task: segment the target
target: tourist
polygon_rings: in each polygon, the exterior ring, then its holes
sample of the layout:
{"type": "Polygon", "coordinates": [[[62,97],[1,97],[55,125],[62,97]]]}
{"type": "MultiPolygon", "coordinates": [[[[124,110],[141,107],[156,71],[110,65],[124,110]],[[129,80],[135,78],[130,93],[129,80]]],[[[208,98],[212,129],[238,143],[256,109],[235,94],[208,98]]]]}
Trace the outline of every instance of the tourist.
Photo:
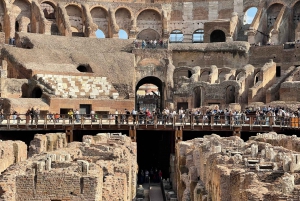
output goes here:
{"type": "Polygon", "coordinates": [[[13,120],[13,124],[15,124],[15,121],[17,117],[17,113],[14,109],[12,113],[13,120]]]}
{"type": "Polygon", "coordinates": [[[72,124],[73,122],[73,111],[71,108],[68,113],[69,124],[72,124]]]}
{"type": "Polygon", "coordinates": [[[114,117],[115,115],[115,125],[118,125],[118,110],[116,108],[115,113],[114,117]]]}
{"type": "Polygon", "coordinates": [[[145,181],[147,184],[150,180],[149,179],[149,172],[146,168],[145,173],[145,181]]]}
{"type": "Polygon", "coordinates": [[[32,107],[30,111],[31,122],[31,126],[32,125],[35,118],[35,111],[33,107],[32,107]]]}
{"type": "Polygon", "coordinates": [[[38,123],[38,122],[40,115],[40,111],[38,107],[35,111],[34,115],[35,121],[36,126],[38,123]]]}
{"type": "Polygon", "coordinates": [[[30,120],[31,112],[31,111],[32,110],[28,109],[25,115],[26,119],[26,125],[28,125],[30,120]]]}
{"type": "Polygon", "coordinates": [[[53,113],[49,112],[48,113],[48,118],[50,123],[51,121],[54,122],[54,120],[53,113]]]}
{"type": "Polygon", "coordinates": [[[133,123],[135,124],[136,123],[136,119],[137,111],[136,112],[135,108],[133,108],[131,113],[133,118],[133,123]]]}
{"type": "Polygon", "coordinates": [[[61,114],[56,113],[54,119],[55,117],[55,122],[58,123],[59,123],[60,115],[61,114]]]}

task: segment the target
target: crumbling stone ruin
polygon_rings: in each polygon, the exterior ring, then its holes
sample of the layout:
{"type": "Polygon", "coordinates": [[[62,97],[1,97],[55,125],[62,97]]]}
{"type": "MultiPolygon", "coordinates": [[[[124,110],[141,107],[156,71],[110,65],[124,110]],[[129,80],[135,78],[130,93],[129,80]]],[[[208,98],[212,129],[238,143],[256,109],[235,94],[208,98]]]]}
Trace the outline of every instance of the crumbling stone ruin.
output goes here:
{"type": "Polygon", "coordinates": [[[1,150],[0,157],[0,172],[2,172],[7,169],[10,165],[23,161],[25,161],[27,158],[27,146],[24,142],[20,141],[12,141],[8,140],[10,141],[0,141],[0,152],[1,150]]]}
{"type": "Polygon", "coordinates": [[[136,150],[136,143],[130,141],[131,139],[118,133],[104,133],[93,136],[83,136],[83,142],[73,142],[65,145],[65,135],[59,132],[58,134],[36,135],[30,146],[30,151],[31,156],[25,161],[21,161],[7,168],[0,177],[0,199],[8,201],[41,200],[99,200],[108,201],[119,200],[130,201],[135,197],[136,191],[136,177],[137,173],[136,150]]]}
{"type": "Polygon", "coordinates": [[[224,200],[240,201],[249,200],[255,201],[264,200],[286,200],[295,201],[300,199],[300,184],[299,180],[300,176],[299,145],[300,139],[295,136],[289,136],[273,133],[265,133],[252,137],[245,142],[237,136],[227,137],[223,137],[213,134],[187,141],[178,143],[176,151],[175,172],[173,176],[173,189],[176,189],[179,200],[190,200],[194,201],[213,200],[211,201],[224,200]]]}
{"type": "Polygon", "coordinates": [[[163,96],[160,97],[160,110],[167,106],[176,109],[181,107],[188,108],[218,104],[223,108],[233,103],[240,104],[243,108],[252,103],[262,103],[267,104],[282,101],[289,104],[299,104],[300,98],[299,92],[300,26],[300,3],[296,0],[276,2],[269,0],[256,1],[250,0],[206,1],[162,1],[158,0],[120,1],[103,0],[95,1],[83,1],[76,0],[71,2],[63,0],[49,1],[2,0],[0,4],[0,42],[1,48],[0,89],[1,103],[8,114],[12,109],[24,114],[33,104],[40,109],[42,115],[49,111],[56,113],[65,113],[68,108],[88,108],[85,112],[92,110],[102,114],[139,106],[136,102],[136,90],[145,83],[156,85],[163,96]],[[251,8],[258,8],[251,22],[247,21],[247,11],[251,8]],[[119,40],[119,31],[126,33],[126,40],[119,40]],[[96,39],[96,31],[102,32],[105,39],[96,39]],[[142,40],[150,42],[145,49],[140,48],[142,40]],[[150,41],[158,40],[154,47],[150,41]]]}

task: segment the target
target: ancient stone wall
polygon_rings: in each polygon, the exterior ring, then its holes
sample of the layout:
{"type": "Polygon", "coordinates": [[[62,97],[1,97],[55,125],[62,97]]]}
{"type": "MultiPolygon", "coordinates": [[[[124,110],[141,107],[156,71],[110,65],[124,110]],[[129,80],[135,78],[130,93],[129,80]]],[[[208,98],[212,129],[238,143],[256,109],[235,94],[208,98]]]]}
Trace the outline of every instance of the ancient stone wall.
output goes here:
{"type": "Polygon", "coordinates": [[[176,149],[176,171],[177,193],[179,200],[224,200],[263,200],[271,198],[275,200],[284,199],[295,199],[299,197],[298,172],[300,166],[298,161],[299,153],[297,144],[299,140],[296,136],[292,137],[273,133],[267,134],[259,134],[246,142],[237,137],[233,137],[223,138],[216,135],[204,136],[204,138],[197,138],[184,142],[178,143],[176,149]]]}
{"type": "Polygon", "coordinates": [[[27,147],[25,143],[21,141],[0,141],[0,165],[0,172],[2,172],[7,169],[10,165],[23,161],[27,159],[27,147]]]}
{"type": "Polygon", "coordinates": [[[105,201],[118,200],[131,201],[134,197],[136,193],[136,177],[137,173],[136,152],[136,143],[132,143],[130,138],[119,133],[110,134],[110,133],[99,134],[95,136],[83,136],[83,142],[74,142],[69,144],[65,144],[65,134],[57,133],[58,134],[36,135],[30,146],[29,156],[32,156],[25,161],[21,161],[22,157],[17,151],[15,147],[13,151],[20,162],[7,168],[6,172],[1,175],[0,180],[0,199],[9,201],[26,200],[101,200],[105,201]]]}

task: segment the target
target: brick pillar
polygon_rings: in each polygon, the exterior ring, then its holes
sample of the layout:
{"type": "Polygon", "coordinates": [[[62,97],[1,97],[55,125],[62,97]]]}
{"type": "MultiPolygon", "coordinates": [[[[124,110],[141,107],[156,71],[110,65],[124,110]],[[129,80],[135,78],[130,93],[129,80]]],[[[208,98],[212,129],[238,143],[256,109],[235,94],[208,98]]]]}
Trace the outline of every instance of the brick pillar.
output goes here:
{"type": "Polygon", "coordinates": [[[71,142],[73,142],[73,127],[71,126],[66,126],[66,130],[65,131],[67,138],[68,143],[71,142]]]}

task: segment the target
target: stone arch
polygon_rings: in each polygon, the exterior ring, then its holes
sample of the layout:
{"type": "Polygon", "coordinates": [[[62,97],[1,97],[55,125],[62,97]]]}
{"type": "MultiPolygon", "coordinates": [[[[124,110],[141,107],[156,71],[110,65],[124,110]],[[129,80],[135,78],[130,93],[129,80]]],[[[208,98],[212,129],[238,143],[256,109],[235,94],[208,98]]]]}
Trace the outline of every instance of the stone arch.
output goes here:
{"type": "Polygon", "coordinates": [[[273,27],[279,13],[283,6],[283,4],[279,3],[274,3],[270,5],[267,9],[267,20],[268,34],[269,32],[273,27]]]}
{"type": "MultiPolygon", "coordinates": [[[[3,28],[6,27],[6,23],[4,19],[5,17],[6,10],[6,6],[4,5],[6,5],[4,0],[0,0],[0,16],[1,32],[5,31],[3,32],[8,32],[3,28]]],[[[9,30],[8,28],[7,30],[9,30]]]]}
{"type": "Polygon", "coordinates": [[[252,24],[253,19],[254,20],[256,13],[257,15],[258,8],[254,6],[253,7],[249,7],[245,10],[244,15],[243,23],[244,25],[247,24],[252,24]],[[252,15],[250,20],[249,18],[249,13],[250,11],[253,16],[252,15]],[[255,10],[256,8],[256,12],[255,10]],[[255,13],[252,13],[253,12],[255,13]]]}
{"type": "Polygon", "coordinates": [[[12,6],[12,13],[13,11],[14,15],[10,17],[12,17],[13,21],[15,21],[15,25],[18,25],[18,27],[14,26],[19,29],[17,30],[20,32],[26,32],[27,30],[28,24],[30,24],[31,14],[31,5],[29,1],[21,0],[15,0],[12,6]]]}
{"type": "Polygon", "coordinates": [[[69,17],[69,20],[71,27],[76,28],[78,30],[78,34],[77,33],[72,31],[72,35],[74,36],[75,35],[81,34],[82,35],[84,31],[84,20],[83,15],[82,8],[76,4],[69,4],[65,6],[66,11],[69,17]]]}
{"type": "Polygon", "coordinates": [[[174,30],[170,33],[169,42],[172,43],[181,43],[183,41],[184,35],[182,31],[177,29],[175,30],[174,30]]]}
{"type": "Polygon", "coordinates": [[[217,29],[213,31],[210,35],[210,41],[211,43],[216,42],[226,42],[226,38],[225,33],[221,30],[217,29]]]}
{"type": "Polygon", "coordinates": [[[204,30],[202,29],[198,29],[194,31],[193,34],[192,39],[193,43],[203,43],[204,41],[204,30]]]}
{"type": "Polygon", "coordinates": [[[124,7],[120,7],[116,9],[115,14],[116,24],[118,25],[119,29],[122,29],[127,32],[127,34],[129,33],[132,25],[132,11],[131,13],[130,9],[124,7]]]}
{"type": "Polygon", "coordinates": [[[297,1],[293,6],[292,8],[293,12],[292,21],[293,19],[291,34],[291,39],[297,41],[299,41],[300,39],[300,1],[297,1]]]}
{"type": "Polygon", "coordinates": [[[203,106],[204,101],[205,87],[201,86],[196,86],[198,87],[194,87],[193,92],[194,104],[194,108],[198,108],[202,106],[203,106]]]}
{"type": "Polygon", "coordinates": [[[226,90],[225,95],[226,104],[235,103],[235,98],[236,100],[235,93],[235,86],[231,85],[228,85],[227,87],[226,85],[225,92],[226,90]]]}
{"type": "Polygon", "coordinates": [[[162,17],[158,10],[154,9],[143,9],[145,10],[140,11],[137,16],[137,29],[139,30],[143,30],[147,29],[154,30],[159,34],[159,37],[155,39],[159,39],[162,34],[162,17]]]}
{"type": "Polygon", "coordinates": [[[90,10],[91,16],[93,20],[93,21],[104,34],[106,36],[108,36],[109,28],[109,17],[107,9],[101,6],[95,6],[90,10]]]}
{"type": "Polygon", "coordinates": [[[160,35],[156,30],[148,28],[149,29],[145,29],[138,33],[137,35],[137,39],[142,40],[152,40],[159,39],[160,37],[160,35]]]}
{"type": "Polygon", "coordinates": [[[200,76],[199,81],[208,82],[209,80],[210,71],[208,70],[203,70],[205,71],[201,72],[200,76]]]}
{"type": "Polygon", "coordinates": [[[261,81],[260,74],[262,72],[257,72],[254,77],[254,85],[260,81],[261,81]]]}
{"type": "MultiPolygon", "coordinates": [[[[158,109],[160,109],[161,112],[164,107],[163,103],[164,97],[164,85],[161,79],[157,77],[153,76],[147,76],[142,78],[137,82],[135,90],[135,92],[136,94],[139,88],[140,87],[145,84],[152,84],[157,86],[160,95],[159,97],[155,96],[155,95],[153,96],[157,97],[156,100],[157,102],[155,103],[158,109]]],[[[135,105],[138,110],[141,107],[139,102],[138,101],[138,97],[139,96],[135,95],[136,100],[135,101],[136,104],[135,105]]]]}
{"type": "Polygon", "coordinates": [[[50,1],[43,1],[40,5],[42,12],[44,13],[44,17],[48,20],[52,20],[56,19],[56,11],[57,9],[54,3],[50,1]]]}
{"type": "Polygon", "coordinates": [[[33,98],[41,98],[43,93],[42,89],[40,87],[36,86],[32,91],[31,96],[33,98]]]}
{"type": "Polygon", "coordinates": [[[91,67],[89,66],[91,65],[79,65],[77,68],[78,71],[81,72],[92,73],[93,72],[91,67]]]}
{"type": "Polygon", "coordinates": [[[24,98],[28,98],[29,85],[26,83],[25,83],[21,86],[22,96],[20,97],[24,98]]]}
{"type": "Polygon", "coordinates": [[[174,83],[177,84],[179,83],[181,77],[191,78],[193,73],[192,72],[191,68],[189,67],[179,67],[181,68],[176,68],[173,73],[173,75],[174,83]]]}

